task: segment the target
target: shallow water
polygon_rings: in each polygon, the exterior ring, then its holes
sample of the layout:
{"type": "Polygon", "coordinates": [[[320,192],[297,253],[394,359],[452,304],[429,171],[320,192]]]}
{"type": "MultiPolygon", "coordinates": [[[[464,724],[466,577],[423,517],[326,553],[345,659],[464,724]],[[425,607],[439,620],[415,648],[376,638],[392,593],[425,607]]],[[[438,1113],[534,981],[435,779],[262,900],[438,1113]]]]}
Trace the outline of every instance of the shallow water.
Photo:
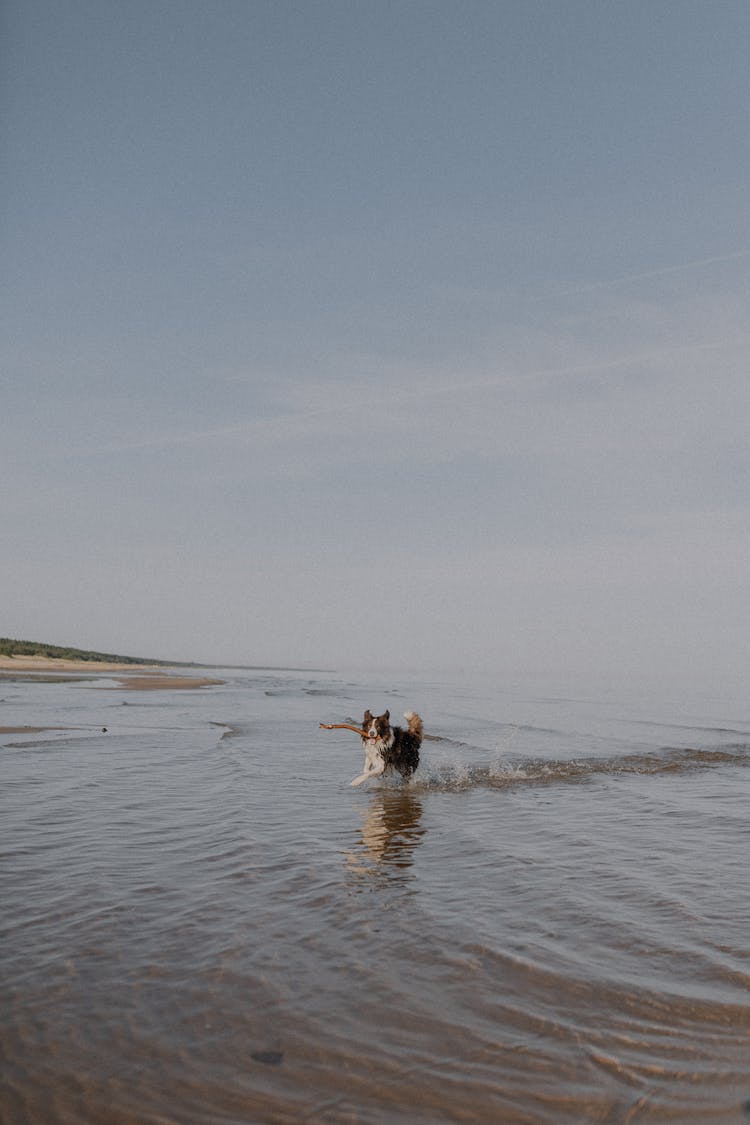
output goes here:
{"type": "Polygon", "coordinates": [[[57,683],[1,681],[0,725],[67,727],[41,734],[0,736],[2,839],[2,1122],[331,1122],[743,1122],[750,1093],[750,769],[750,708],[559,698],[446,683],[387,684],[333,675],[226,670],[225,685],[194,692],[115,692],[110,680],[57,683]],[[363,758],[355,735],[317,726],[359,717],[365,708],[421,711],[428,735],[418,772],[408,785],[392,779],[350,788],[363,758]]]}

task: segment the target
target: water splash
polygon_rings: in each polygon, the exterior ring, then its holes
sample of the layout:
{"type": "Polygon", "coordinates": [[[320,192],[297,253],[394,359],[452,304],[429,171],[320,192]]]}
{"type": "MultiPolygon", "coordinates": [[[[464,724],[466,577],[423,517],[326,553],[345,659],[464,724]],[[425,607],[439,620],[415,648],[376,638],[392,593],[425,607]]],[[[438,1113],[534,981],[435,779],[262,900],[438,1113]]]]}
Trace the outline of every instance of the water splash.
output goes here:
{"type": "Polygon", "coordinates": [[[718,749],[678,748],[667,747],[656,751],[603,758],[589,757],[576,759],[510,758],[498,754],[490,764],[474,764],[466,761],[467,744],[454,744],[456,752],[440,761],[423,765],[411,784],[414,792],[439,790],[460,791],[477,787],[504,789],[514,786],[581,782],[597,776],[684,774],[698,770],[717,769],[727,765],[750,766],[750,744],[739,744],[718,749]]]}

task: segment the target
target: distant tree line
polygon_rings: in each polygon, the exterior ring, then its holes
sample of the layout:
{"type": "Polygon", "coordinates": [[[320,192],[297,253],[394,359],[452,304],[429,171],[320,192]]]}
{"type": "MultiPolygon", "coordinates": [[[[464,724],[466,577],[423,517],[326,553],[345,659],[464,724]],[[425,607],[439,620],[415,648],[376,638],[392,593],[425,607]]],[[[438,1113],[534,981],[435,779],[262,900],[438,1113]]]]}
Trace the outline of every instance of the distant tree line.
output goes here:
{"type": "Polygon", "coordinates": [[[51,658],[95,662],[119,663],[141,665],[146,664],[150,665],[167,664],[163,661],[104,653],[73,648],[7,638],[0,638],[0,655],[9,656],[42,656],[51,658]]]}

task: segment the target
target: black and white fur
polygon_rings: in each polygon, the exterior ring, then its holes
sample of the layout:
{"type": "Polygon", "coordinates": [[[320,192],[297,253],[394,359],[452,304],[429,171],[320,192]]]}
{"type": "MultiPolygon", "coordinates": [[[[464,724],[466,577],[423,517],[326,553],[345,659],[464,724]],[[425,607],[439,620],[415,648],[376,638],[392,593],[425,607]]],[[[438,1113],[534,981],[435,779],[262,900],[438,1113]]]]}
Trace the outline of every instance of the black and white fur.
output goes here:
{"type": "Polygon", "coordinates": [[[423,723],[419,715],[411,711],[404,713],[409,728],[391,727],[389,710],[380,716],[374,717],[367,709],[362,722],[362,741],[365,752],[365,770],[350,783],[356,787],[371,778],[380,776],[395,768],[404,778],[409,778],[419,765],[419,752],[423,735],[423,723]]]}

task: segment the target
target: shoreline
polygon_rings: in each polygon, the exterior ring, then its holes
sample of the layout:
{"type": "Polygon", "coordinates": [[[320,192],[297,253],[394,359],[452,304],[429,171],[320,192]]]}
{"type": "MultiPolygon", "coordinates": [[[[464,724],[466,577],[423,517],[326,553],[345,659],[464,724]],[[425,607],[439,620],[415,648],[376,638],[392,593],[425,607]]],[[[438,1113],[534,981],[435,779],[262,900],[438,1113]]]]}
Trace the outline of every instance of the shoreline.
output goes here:
{"type": "Polygon", "coordinates": [[[89,661],[41,656],[10,656],[0,655],[0,680],[15,672],[31,679],[38,674],[49,676],[59,673],[82,679],[95,679],[99,676],[110,676],[116,672],[117,686],[106,690],[187,690],[220,685],[226,681],[202,675],[186,676],[184,666],[180,668],[180,675],[174,675],[169,665],[158,665],[89,661]]]}
{"type": "Polygon", "coordinates": [[[14,656],[0,655],[0,671],[39,672],[73,672],[86,671],[95,672],[126,671],[151,671],[169,666],[150,664],[89,661],[35,655],[31,656],[23,655],[14,656]]]}

